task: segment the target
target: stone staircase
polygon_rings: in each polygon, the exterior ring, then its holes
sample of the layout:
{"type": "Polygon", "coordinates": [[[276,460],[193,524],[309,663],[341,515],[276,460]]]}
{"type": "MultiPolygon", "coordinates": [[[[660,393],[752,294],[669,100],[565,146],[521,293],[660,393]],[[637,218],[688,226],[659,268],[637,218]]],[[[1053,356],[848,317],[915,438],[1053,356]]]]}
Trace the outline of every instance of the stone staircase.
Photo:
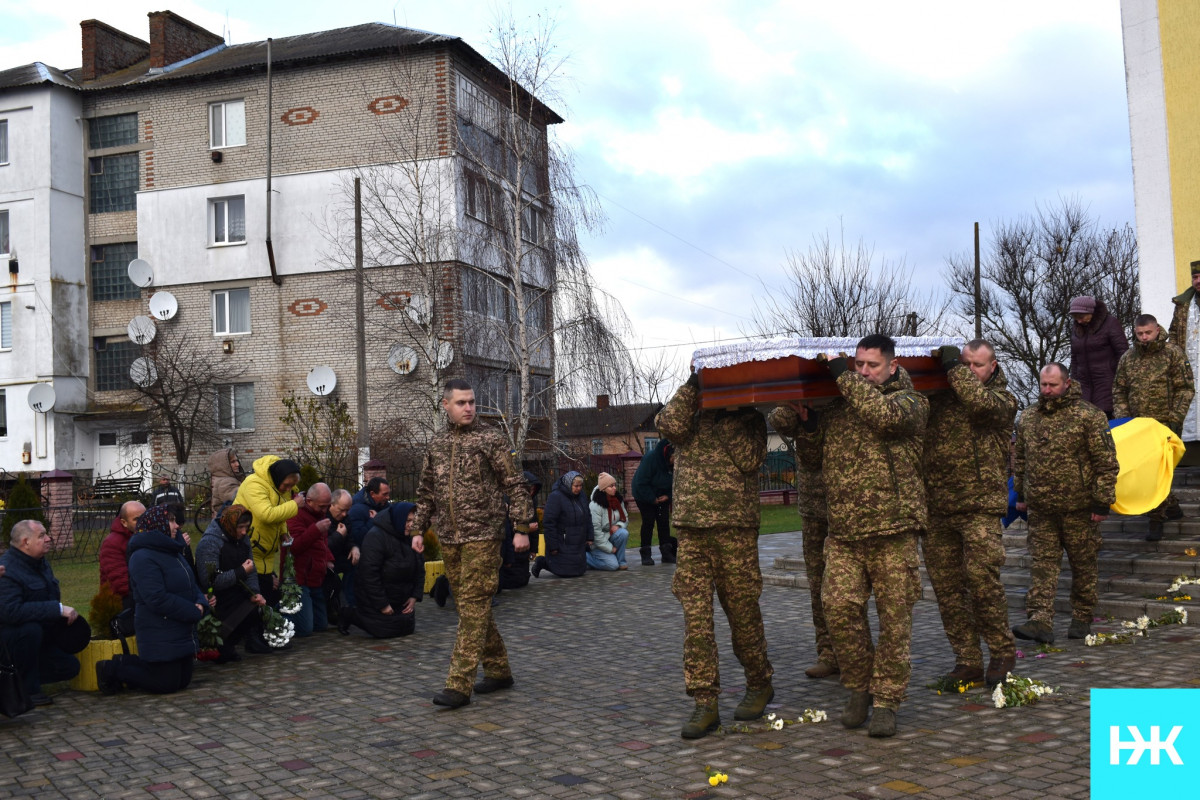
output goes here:
{"type": "MultiPolygon", "coordinates": [[[[1185,516],[1178,522],[1166,521],[1164,538],[1158,542],[1145,542],[1148,522],[1144,516],[1130,517],[1114,515],[1101,524],[1102,541],[1099,556],[1099,601],[1095,614],[1130,621],[1143,614],[1154,618],[1177,606],[1189,608],[1189,624],[1200,624],[1200,586],[1183,587],[1176,595],[1191,595],[1192,600],[1155,599],[1167,595],[1168,586],[1179,576],[1200,577],[1200,467],[1176,470],[1174,486],[1185,516]]],[[[1027,531],[1024,521],[1016,520],[1004,533],[1006,561],[1001,573],[1010,609],[1023,610],[1030,581],[1030,556],[1027,545],[1027,531]]],[[[763,573],[764,583],[807,589],[802,553],[777,556],[772,566],[763,573]]],[[[1069,613],[1070,569],[1064,554],[1056,604],[1057,611],[1069,613]]],[[[923,599],[934,600],[934,594],[922,565],[923,599]]]]}

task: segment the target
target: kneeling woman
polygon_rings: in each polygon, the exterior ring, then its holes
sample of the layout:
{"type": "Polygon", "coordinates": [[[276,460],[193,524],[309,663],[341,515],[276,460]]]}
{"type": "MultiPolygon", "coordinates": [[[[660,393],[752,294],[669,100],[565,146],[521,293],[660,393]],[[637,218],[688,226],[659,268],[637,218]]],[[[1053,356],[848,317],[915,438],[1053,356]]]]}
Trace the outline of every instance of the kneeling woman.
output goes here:
{"type": "Polygon", "coordinates": [[[578,471],[570,471],[563,475],[556,483],[545,504],[542,525],[542,533],[545,540],[546,555],[537,557],[532,568],[534,577],[540,577],[541,570],[547,570],[560,578],[581,577],[587,570],[586,554],[589,544],[593,539],[592,520],[586,499],[582,492],[584,479],[578,471]]]}
{"type": "Polygon", "coordinates": [[[373,520],[373,526],[365,537],[355,575],[355,607],[343,607],[339,614],[339,632],[348,633],[350,625],[357,625],[375,638],[390,638],[409,635],[415,630],[415,603],[420,600],[424,592],[425,573],[423,556],[412,548],[412,539],[415,504],[400,501],[378,512],[373,520]]]}
{"type": "Polygon", "coordinates": [[[189,686],[197,646],[196,625],[209,608],[183,552],[187,545],[178,534],[179,527],[172,513],[163,505],[146,510],[138,522],[137,531],[128,544],[130,581],[135,602],[135,623],[139,653],[98,662],[96,668],[99,689],[107,695],[119,691],[123,685],[159,694],[176,692],[189,686]]]}

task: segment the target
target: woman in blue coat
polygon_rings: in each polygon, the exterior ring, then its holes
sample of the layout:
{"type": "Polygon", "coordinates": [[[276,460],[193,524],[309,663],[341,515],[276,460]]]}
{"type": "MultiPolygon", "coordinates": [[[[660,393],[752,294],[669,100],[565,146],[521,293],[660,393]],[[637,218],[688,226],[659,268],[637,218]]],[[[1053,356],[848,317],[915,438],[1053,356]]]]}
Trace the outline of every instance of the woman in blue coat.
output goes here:
{"type": "Polygon", "coordinates": [[[584,480],[578,471],[570,471],[562,476],[556,483],[545,504],[541,529],[545,542],[546,555],[537,557],[532,570],[534,577],[539,577],[542,569],[546,569],[558,577],[568,578],[582,576],[587,570],[586,553],[593,536],[592,520],[587,501],[582,492],[584,480]]]}
{"type": "Polygon", "coordinates": [[[178,534],[179,526],[170,510],[163,505],[146,510],[138,522],[137,529],[128,546],[130,579],[135,602],[135,624],[138,655],[118,655],[95,664],[100,692],[111,694],[121,690],[123,685],[159,694],[173,693],[187,687],[190,682],[197,645],[196,624],[208,610],[208,603],[196,584],[194,575],[183,553],[187,545],[178,534]]]}

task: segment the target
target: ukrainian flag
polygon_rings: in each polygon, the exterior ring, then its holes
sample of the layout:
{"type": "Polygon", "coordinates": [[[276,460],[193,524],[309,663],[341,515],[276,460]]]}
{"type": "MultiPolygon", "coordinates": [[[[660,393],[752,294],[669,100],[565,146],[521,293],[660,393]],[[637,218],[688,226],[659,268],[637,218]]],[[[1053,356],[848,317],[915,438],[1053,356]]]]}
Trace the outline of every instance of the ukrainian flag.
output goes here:
{"type": "Polygon", "coordinates": [[[1116,502],[1110,507],[1114,512],[1125,515],[1140,515],[1148,512],[1162,503],[1171,491],[1174,470],[1184,454],[1184,444],[1177,435],[1164,425],[1150,418],[1125,418],[1111,421],[1110,426],[1120,469],[1116,489],[1116,502]]]}

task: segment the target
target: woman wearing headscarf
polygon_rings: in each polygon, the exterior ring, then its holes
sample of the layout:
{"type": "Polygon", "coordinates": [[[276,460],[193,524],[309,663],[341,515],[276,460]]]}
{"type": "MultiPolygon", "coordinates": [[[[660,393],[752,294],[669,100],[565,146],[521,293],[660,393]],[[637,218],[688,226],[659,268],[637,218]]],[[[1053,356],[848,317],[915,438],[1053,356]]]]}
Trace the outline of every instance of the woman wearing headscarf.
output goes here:
{"type": "Polygon", "coordinates": [[[578,471],[570,471],[563,475],[555,484],[545,504],[542,523],[542,534],[545,538],[546,555],[540,556],[535,560],[532,570],[534,577],[540,577],[540,573],[544,568],[557,576],[565,578],[582,576],[587,570],[586,555],[588,545],[593,539],[592,521],[587,501],[582,492],[584,480],[578,471]]]}
{"type": "Polygon", "coordinates": [[[158,694],[173,693],[189,686],[197,645],[196,624],[210,608],[208,602],[197,586],[191,569],[182,552],[187,546],[178,534],[179,526],[170,510],[158,505],[147,510],[138,521],[137,530],[128,547],[130,579],[135,600],[135,620],[138,648],[138,655],[118,655],[96,664],[98,686],[103,693],[112,694],[126,686],[158,694]]]}
{"type": "Polygon", "coordinates": [[[1091,296],[1082,296],[1071,299],[1069,312],[1075,323],[1071,327],[1071,355],[1070,378],[1080,384],[1083,398],[1104,412],[1111,420],[1113,408],[1112,388],[1118,363],[1129,345],[1122,322],[1111,314],[1104,303],[1091,296]]]}
{"type": "Polygon", "coordinates": [[[253,520],[250,535],[254,564],[259,576],[261,593],[272,606],[277,606],[280,598],[280,547],[290,541],[286,524],[305,504],[305,494],[295,492],[294,488],[298,482],[300,467],[295,461],[268,454],[254,461],[252,473],[242,483],[234,500],[234,504],[243,506],[251,513],[253,520]]]}
{"type": "Polygon", "coordinates": [[[412,548],[413,525],[416,519],[411,512],[417,507],[411,503],[400,501],[375,514],[372,527],[366,535],[355,575],[355,606],[343,608],[339,613],[339,632],[347,634],[351,625],[357,625],[375,638],[391,638],[410,635],[415,629],[415,603],[421,600],[424,590],[425,573],[423,556],[412,548]]]}
{"type": "Polygon", "coordinates": [[[268,653],[274,651],[261,637],[261,616],[257,610],[266,603],[259,589],[259,582],[252,557],[248,535],[252,520],[250,512],[242,506],[230,505],[208,525],[197,548],[196,555],[198,578],[201,586],[218,599],[213,612],[222,622],[220,635],[224,642],[218,648],[218,663],[241,660],[235,645],[245,638],[247,651],[254,653],[268,653]]]}

